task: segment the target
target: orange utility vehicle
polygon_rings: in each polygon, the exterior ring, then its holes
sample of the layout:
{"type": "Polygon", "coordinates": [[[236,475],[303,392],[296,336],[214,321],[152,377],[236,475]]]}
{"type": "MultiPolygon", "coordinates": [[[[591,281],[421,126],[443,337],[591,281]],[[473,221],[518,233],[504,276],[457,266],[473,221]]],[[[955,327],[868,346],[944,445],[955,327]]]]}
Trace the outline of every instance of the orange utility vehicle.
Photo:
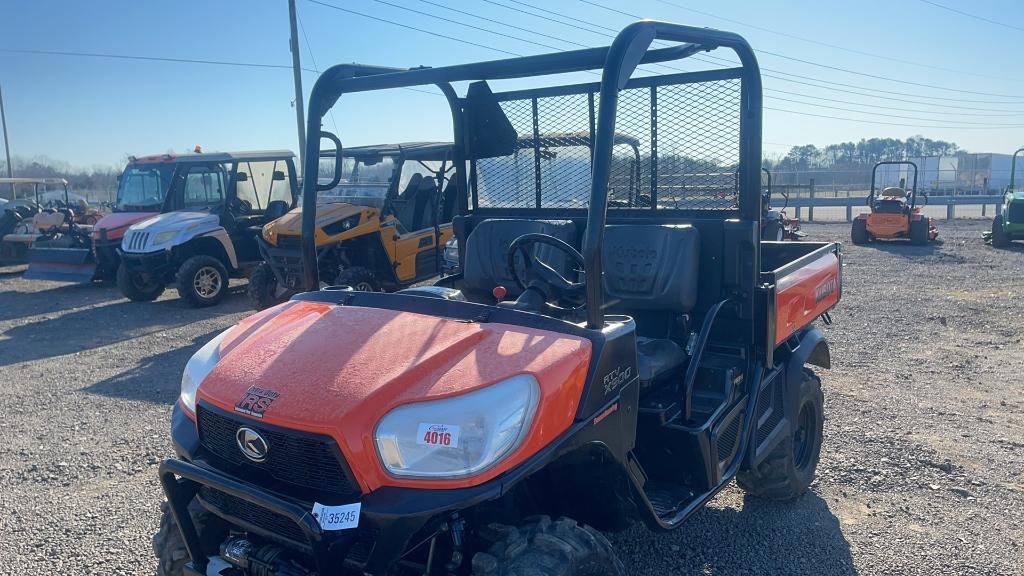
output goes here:
{"type": "MultiPolygon", "coordinates": [[[[161,575],[516,575],[619,576],[628,573],[601,531],[624,529],[634,517],[656,530],[675,529],[734,480],[749,494],[774,499],[796,499],[813,481],[822,441],[823,401],[820,380],[808,365],[830,367],[829,347],[814,320],[827,317],[841,297],[841,252],[838,243],[761,241],[761,80],[754,50],[737,34],[646,20],[626,27],[610,46],[482,63],[378,72],[354,65],[334,66],[320,77],[310,96],[304,173],[316,174],[324,114],[352,93],[435,85],[448,97],[453,123],[454,184],[469,204],[454,221],[463,271],[433,285],[387,293],[319,288],[315,210],[302,211],[304,293],[242,321],[205,344],[187,363],[170,427],[176,456],[162,462],[158,473],[169,502],[154,542],[161,575]],[[546,172],[542,147],[527,153],[516,145],[522,135],[557,131],[584,134],[587,187],[546,172]],[[651,199],[645,206],[610,199],[614,170],[633,161],[614,150],[616,124],[642,146],[639,179],[651,199]],[[662,75],[634,75],[640,65],[674,61],[712,50],[740,60],[737,67],[662,75]],[[563,85],[550,83],[589,70],[602,70],[601,82],[563,85]],[[529,77],[511,91],[492,92],[490,81],[529,77]]],[[[304,205],[315,205],[318,183],[309,177],[303,183],[304,205]]]]}
{"type": "MultiPolygon", "coordinates": [[[[918,171],[917,165],[910,161],[883,161],[875,164],[872,171],[872,182],[867,204],[871,209],[870,213],[857,215],[852,224],[851,238],[854,244],[865,244],[872,240],[881,239],[909,239],[913,244],[923,245],[937,238],[938,232],[933,219],[922,214],[921,207],[917,205],[918,193],[917,189],[918,171]],[[888,165],[905,166],[913,169],[912,184],[909,192],[905,187],[906,177],[901,178],[899,186],[886,187],[877,192],[876,184],[879,167],[888,165]]],[[[927,194],[919,193],[924,199],[927,205],[927,194]]]]}

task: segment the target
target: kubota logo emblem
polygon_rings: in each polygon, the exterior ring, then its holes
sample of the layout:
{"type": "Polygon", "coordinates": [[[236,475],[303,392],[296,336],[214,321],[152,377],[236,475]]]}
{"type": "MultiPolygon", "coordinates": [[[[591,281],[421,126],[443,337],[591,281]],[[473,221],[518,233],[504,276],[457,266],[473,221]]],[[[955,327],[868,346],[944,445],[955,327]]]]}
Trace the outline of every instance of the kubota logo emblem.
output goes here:
{"type": "Polygon", "coordinates": [[[240,427],[236,433],[236,441],[241,452],[245,456],[251,461],[259,463],[266,459],[268,451],[268,446],[264,438],[254,429],[247,427],[240,427]]]}
{"type": "Polygon", "coordinates": [[[831,295],[836,291],[837,283],[835,277],[830,277],[821,284],[816,287],[815,292],[815,304],[819,303],[831,295]]]}

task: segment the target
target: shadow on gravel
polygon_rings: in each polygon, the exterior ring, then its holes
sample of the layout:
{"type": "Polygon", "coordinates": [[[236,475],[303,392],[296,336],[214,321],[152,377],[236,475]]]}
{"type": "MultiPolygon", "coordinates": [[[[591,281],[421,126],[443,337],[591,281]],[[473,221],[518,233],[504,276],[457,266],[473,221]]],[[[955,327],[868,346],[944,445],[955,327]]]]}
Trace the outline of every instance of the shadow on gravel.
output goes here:
{"type": "Polygon", "coordinates": [[[811,491],[794,502],[776,502],[745,496],[741,509],[708,507],[699,512],[676,531],[658,536],[639,526],[613,538],[629,573],[656,576],[667,574],[712,574],[716,575],[753,574],[800,576],[857,576],[848,541],[843,534],[839,521],[822,498],[811,491]]]}
{"type": "Polygon", "coordinates": [[[112,377],[84,388],[83,392],[110,397],[168,405],[176,401],[179,396],[182,370],[190,357],[203,345],[219,333],[220,328],[196,337],[189,344],[167,352],[147,357],[134,367],[112,377]]]}
{"type": "Polygon", "coordinates": [[[881,240],[876,240],[862,246],[865,248],[872,248],[892,254],[911,258],[932,255],[938,252],[942,242],[933,242],[926,245],[915,245],[906,241],[896,240],[889,241],[881,240]]]}
{"type": "MultiPolygon", "coordinates": [[[[2,334],[8,338],[0,348],[0,366],[29,362],[84,351],[138,338],[150,337],[160,332],[213,317],[235,314],[249,309],[249,302],[234,289],[217,307],[197,309],[177,298],[148,303],[136,303],[124,300],[105,305],[53,316],[13,327],[2,334]]],[[[73,367],[69,367],[69,373],[73,373],[73,367]]]]}
{"type": "Polygon", "coordinates": [[[112,284],[97,284],[66,284],[43,290],[29,292],[13,291],[9,290],[0,292],[0,301],[3,305],[0,309],[0,321],[9,321],[47,313],[60,314],[70,308],[89,306],[108,301],[113,301],[124,298],[112,284]]]}

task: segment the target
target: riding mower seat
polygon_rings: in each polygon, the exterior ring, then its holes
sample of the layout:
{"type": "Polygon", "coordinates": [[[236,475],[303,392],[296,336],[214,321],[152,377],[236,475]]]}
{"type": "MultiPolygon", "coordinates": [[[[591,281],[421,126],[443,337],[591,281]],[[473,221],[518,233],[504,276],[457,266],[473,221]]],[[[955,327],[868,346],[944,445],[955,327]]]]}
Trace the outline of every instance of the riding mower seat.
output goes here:
{"type": "MultiPolygon", "coordinates": [[[[576,245],[576,226],[570,221],[553,221],[506,219],[489,219],[478,223],[467,238],[463,268],[463,292],[470,301],[494,303],[493,291],[498,285],[506,289],[506,298],[513,299],[519,296],[521,290],[507,267],[509,247],[515,239],[525,234],[534,233],[548,234],[571,245],[576,245]]],[[[531,250],[534,259],[545,263],[572,281],[576,275],[570,270],[570,260],[560,251],[544,244],[535,244],[531,250]]]]}
{"type": "MultiPolygon", "coordinates": [[[[655,311],[676,316],[688,314],[697,302],[700,247],[700,232],[691,225],[617,225],[606,227],[603,248],[605,300],[611,308],[625,312],[655,311]]],[[[689,357],[684,348],[672,339],[637,336],[638,376],[642,390],[680,370],[689,357]]]]}

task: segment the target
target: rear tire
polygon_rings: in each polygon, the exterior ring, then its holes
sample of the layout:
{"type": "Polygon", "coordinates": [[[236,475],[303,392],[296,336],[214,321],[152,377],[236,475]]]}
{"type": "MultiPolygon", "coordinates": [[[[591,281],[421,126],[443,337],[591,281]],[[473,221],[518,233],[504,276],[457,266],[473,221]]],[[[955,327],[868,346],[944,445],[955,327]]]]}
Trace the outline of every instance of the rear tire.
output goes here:
{"type": "Polygon", "coordinates": [[[547,516],[539,516],[518,527],[502,525],[492,525],[483,530],[483,537],[492,539],[495,543],[487,551],[474,554],[471,575],[476,576],[521,576],[541,574],[553,576],[623,576],[627,573],[608,540],[598,531],[568,518],[563,518],[553,521],[547,516]]]}
{"type": "Polygon", "coordinates": [[[820,378],[808,368],[803,368],[796,402],[787,413],[791,415],[790,430],[784,438],[765,458],[756,468],[739,471],[737,475],[737,485],[746,492],[755,496],[776,500],[790,500],[801,496],[808,488],[814,479],[822,445],[824,412],[820,378]]]}
{"type": "MultiPolygon", "coordinates": [[[[165,500],[161,505],[161,519],[158,531],[152,538],[152,546],[154,554],[158,561],[156,576],[181,576],[185,565],[190,559],[184,541],[171,513],[169,503],[165,500]]],[[[218,517],[207,511],[194,499],[188,509],[198,533],[205,552],[212,555],[217,553],[220,537],[226,532],[223,521],[218,517]]]]}
{"type": "Polygon", "coordinates": [[[912,244],[917,245],[926,245],[930,239],[930,220],[928,217],[922,216],[919,220],[911,221],[909,234],[912,244]]]}
{"type": "Polygon", "coordinates": [[[1008,247],[1010,245],[1011,239],[1003,230],[1003,221],[1001,215],[998,215],[993,219],[991,231],[992,231],[991,242],[993,247],[1002,248],[1008,247]]]}
{"type": "Polygon", "coordinates": [[[116,273],[116,283],[120,292],[131,301],[140,302],[147,302],[152,301],[159,297],[165,290],[165,286],[163,282],[151,280],[147,282],[138,274],[132,273],[122,262],[118,267],[116,273]]]}
{"type": "Polygon", "coordinates": [[[253,307],[257,310],[263,310],[269,308],[287,300],[290,294],[286,292],[283,297],[277,296],[278,281],[270,265],[266,263],[261,263],[253,272],[250,277],[247,292],[248,297],[253,307]]]}
{"type": "Polygon", "coordinates": [[[366,268],[360,267],[353,267],[342,270],[334,280],[334,286],[350,286],[353,290],[358,291],[376,292],[380,290],[380,286],[372,271],[366,268]]]}
{"type": "Polygon", "coordinates": [[[852,242],[856,245],[863,245],[869,243],[869,234],[867,230],[866,220],[862,219],[855,219],[852,224],[851,237],[852,242]]]}
{"type": "Polygon", "coordinates": [[[229,278],[225,266],[216,258],[206,255],[198,255],[187,259],[180,267],[177,273],[177,290],[180,297],[196,307],[205,307],[214,305],[220,302],[227,293],[229,278]]]}

